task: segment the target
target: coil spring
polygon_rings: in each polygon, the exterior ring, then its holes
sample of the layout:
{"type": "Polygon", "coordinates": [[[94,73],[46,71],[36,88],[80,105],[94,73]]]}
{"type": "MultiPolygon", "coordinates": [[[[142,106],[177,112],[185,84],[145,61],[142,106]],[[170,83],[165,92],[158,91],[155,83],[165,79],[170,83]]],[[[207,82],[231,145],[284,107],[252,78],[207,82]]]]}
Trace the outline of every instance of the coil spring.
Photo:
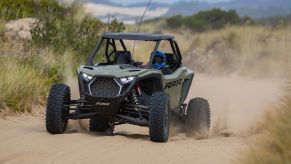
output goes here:
{"type": "MultiPolygon", "coordinates": [[[[139,100],[138,92],[139,90],[139,86],[136,86],[136,88],[132,90],[130,94],[129,93],[129,98],[130,102],[136,105],[140,105],[141,104],[139,100]]],[[[141,111],[139,107],[135,107],[135,111],[136,110],[138,114],[140,119],[141,119],[142,121],[143,117],[141,113],[141,111]]]]}
{"type": "MultiPolygon", "coordinates": [[[[140,103],[136,89],[133,89],[129,95],[129,98],[131,102],[132,103],[136,105],[140,105],[140,103]]],[[[138,110],[137,108],[136,110],[138,110]]]]}

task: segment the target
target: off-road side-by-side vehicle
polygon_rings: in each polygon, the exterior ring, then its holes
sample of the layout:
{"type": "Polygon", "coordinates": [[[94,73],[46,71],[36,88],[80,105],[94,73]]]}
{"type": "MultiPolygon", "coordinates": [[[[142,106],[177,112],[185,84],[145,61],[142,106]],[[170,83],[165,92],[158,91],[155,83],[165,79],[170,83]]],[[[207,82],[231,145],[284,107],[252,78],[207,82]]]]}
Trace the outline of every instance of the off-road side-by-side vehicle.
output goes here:
{"type": "Polygon", "coordinates": [[[107,131],[113,131],[114,126],[124,124],[131,124],[140,126],[149,127],[149,136],[152,141],[159,142],[165,142],[168,140],[170,127],[171,115],[177,115],[180,119],[183,126],[188,127],[186,133],[189,134],[199,133],[205,135],[202,137],[208,137],[210,122],[210,111],[208,101],[202,98],[195,98],[190,100],[188,104],[184,103],[188,94],[194,76],[193,72],[182,65],[182,57],[178,45],[173,36],[157,34],[127,33],[104,33],[100,38],[95,48],[87,61],[86,65],[81,65],[77,70],[79,86],[80,99],[76,100],[71,100],[70,95],[70,89],[67,85],[61,84],[54,84],[51,89],[48,98],[46,116],[46,128],[49,133],[54,134],[61,134],[65,132],[67,125],[69,119],[90,119],[89,124],[89,130],[102,132],[107,131]],[[126,43],[130,41],[151,42],[154,46],[150,54],[140,54],[138,55],[148,57],[147,62],[143,62],[134,60],[133,49],[131,52],[126,43]],[[168,45],[168,50],[164,53],[159,50],[163,49],[160,44],[168,45]],[[162,54],[162,59],[156,58],[158,53],[162,54]],[[160,64],[157,69],[156,63],[160,64]]]}

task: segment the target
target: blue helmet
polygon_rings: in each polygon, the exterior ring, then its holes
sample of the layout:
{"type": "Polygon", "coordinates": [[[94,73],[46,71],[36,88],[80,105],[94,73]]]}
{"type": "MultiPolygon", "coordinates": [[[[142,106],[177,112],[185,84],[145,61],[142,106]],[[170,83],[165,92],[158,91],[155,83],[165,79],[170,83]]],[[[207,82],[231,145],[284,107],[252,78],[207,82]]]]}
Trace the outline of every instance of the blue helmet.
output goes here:
{"type": "Polygon", "coordinates": [[[154,54],[153,62],[152,67],[156,69],[160,70],[164,68],[165,68],[166,64],[166,56],[164,52],[159,50],[157,50],[154,54]]]}

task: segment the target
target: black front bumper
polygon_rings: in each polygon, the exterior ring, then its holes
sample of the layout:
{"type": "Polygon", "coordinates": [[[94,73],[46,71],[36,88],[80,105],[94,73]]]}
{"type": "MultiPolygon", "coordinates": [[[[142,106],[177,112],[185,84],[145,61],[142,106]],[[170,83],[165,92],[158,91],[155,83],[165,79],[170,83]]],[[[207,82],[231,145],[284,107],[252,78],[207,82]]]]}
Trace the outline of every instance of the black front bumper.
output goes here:
{"type": "Polygon", "coordinates": [[[120,110],[121,103],[123,102],[126,96],[125,95],[116,97],[108,98],[102,98],[94,97],[88,94],[86,94],[86,99],[72,100],[67,106],[66,104],[67,109],[71,111],[67,118],[68,119],[84,119],[89,118],[95,115],[97,115],[105,117],[110,117],[116,115],[120,110]]]}
{"type": "Polygon", "coordinates": [[[148,120],[149,112],[148,114],[148,109],[146,106],[140,105],[135,105],[126,103],[122,103],[125,97],[126,96],[121,96],[114,98],[104,98],[100,99],[95,97],[90,96],[92,100],[83,100],[81,99],[77,100],[73,100],[67,105],[66,106],[70,111],[74,111],[75,112],[71,112],[67,115],[66,119],[86,119],[91,118],[94,116],[102,117],[110,121],[116,125],[127,123],[140,126],[144,126],[146,127],[149,125],[148,120]],[[141,119],[137,117],[132,117],[133,111],[136,115],[137,114],[135,110],[136,107],[140,108],[143,118],[141,119]],[[94,104],[91,103],[96,101],[97,102],[102,101],[105,105],[101,104],[101,105],[94,104]],[[105,104],[107,103],[111,103],[109,105],[105,104]],[[119,111],[122,110],[122,112],[119,111]],[[130,114],[132,115],[127,115],[130,114]]]}
{"type": "MultiPolygon", "coordinates": [[[[121,102],[125,100],[126,95],[122,95],[114,97],[107,98],[103,97],[95,97],[89,94],[86,94],[86,99],[91,108],[90,110],[91,112],[95,112],[96,114],[105,115],[110,115],[115,114],[120,111],[120,106],[121,102]]],[[[85,108],[79,107],[80,112],[85,112],[89,109],[87,108],[85,108]]]]}

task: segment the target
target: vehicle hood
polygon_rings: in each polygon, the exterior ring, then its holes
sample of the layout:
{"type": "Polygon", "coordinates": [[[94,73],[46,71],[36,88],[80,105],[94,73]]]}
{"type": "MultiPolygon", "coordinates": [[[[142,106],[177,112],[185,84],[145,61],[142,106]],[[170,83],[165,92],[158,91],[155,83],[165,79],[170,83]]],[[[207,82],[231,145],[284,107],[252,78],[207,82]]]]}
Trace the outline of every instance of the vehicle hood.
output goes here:
{"type": "Polygon", "coordinates": [[[154,72],[159,73],[159,71],[152,69],[145,69],[134,67],[125,67],[118,65],[99,66],[87,66],[83,65],[78,68],[78,73],[84,73],[93,76],[104,76],[120,78],[118,77],[136,76],[143,76],[143,75],[148,73],[149,72],[153,73],[154,72]]]}

